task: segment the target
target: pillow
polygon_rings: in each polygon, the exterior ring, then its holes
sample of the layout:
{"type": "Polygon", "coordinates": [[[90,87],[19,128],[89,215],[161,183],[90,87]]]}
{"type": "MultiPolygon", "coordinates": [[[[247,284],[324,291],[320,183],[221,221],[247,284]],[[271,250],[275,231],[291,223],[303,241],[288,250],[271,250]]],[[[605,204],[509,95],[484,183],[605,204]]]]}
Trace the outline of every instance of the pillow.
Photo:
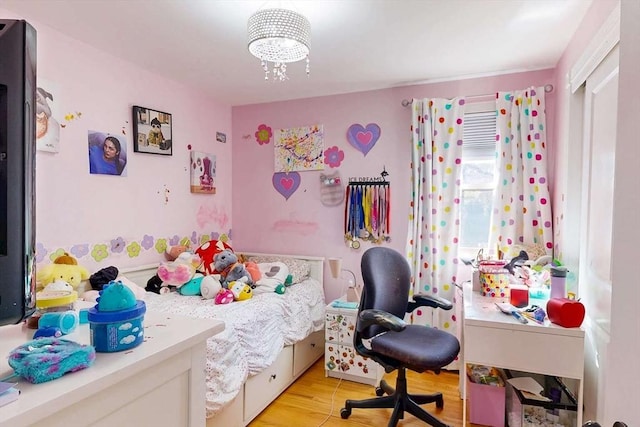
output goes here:
{"type": "Polygon", "coordinates": [[[289,269],[283,262],[274,262],[270,263],[256,263],[261,274],[260,279],[255,282],[256,287],[253,293],[256,294],[271,292],[275,292],[277,287],[281,285],[284,286],[289,275],[289,269]]]}
{"type": "Polygon", "coordinates": [[[304,260],[274,255],[261,255],[257,256],[250,256],[249,260],[258,264],[263,263],[269,263],[280,262],[286,265],[292,278],[292,284],[299,283],[309,277],[311,268],[309,263],[304,260]]]}

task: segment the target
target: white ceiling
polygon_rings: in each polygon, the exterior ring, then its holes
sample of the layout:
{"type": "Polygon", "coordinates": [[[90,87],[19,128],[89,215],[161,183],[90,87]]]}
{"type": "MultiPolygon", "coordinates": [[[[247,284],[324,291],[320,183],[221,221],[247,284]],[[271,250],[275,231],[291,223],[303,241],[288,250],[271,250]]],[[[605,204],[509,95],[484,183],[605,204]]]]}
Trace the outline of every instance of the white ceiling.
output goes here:
{"type": "Polygon", "coordinates": [[[308,0],[304,1],[206,0],[1,0],[0,6],[27,19],[31,19],[157,73],[203,90],[218,101],[233,106],[386,88],[406,85],[554,67],[593,0],[308,0]],[[306,77],[304,62],[289,64],[287,82],[265,81],[259,60],[250,55],[246,46],[246,26],[249,16],[258,9],[271,6],[291,8],[305,15],[311,23],[311,74],[306,77]]]}

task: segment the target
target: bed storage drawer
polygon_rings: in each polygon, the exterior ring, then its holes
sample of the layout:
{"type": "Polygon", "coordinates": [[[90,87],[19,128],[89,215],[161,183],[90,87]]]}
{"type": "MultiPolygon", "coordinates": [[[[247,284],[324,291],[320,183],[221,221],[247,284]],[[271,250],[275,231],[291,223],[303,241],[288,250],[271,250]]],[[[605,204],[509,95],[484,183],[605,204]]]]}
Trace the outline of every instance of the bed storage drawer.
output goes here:
{"type": "Polygon", "coordinates": [[[281,393],[292,381],[293,350],[293,346],[287,346],[282,351],[278,357],[272,365],[259,374],[248,379],[245,385],[244,392],[244,416],[245,422],[254,417],[259,413],[281,393]]]}
{"type": "Polygon", "coordinates": [[[293,376],[296,377],[306,370],[310,366],[324,353],[324,331],[321,330],[313,333],[303,340],[295,344],[294,347],[293,376]]]}

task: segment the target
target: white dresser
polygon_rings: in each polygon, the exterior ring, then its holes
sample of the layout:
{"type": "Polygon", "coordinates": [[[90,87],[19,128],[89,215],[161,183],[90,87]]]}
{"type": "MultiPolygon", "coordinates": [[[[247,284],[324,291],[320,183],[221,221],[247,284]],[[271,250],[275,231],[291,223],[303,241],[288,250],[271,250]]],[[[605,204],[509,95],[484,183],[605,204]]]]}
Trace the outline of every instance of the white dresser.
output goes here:
{"type": "MultiPolygon", "coordinates": [[[[224,330],[224,323],[220,321],[199,320],[170,315],[147,312],[145,316],[145,341],[139,346],[127,351],[111,353],[97,353],[95,362],[90,368],[63,376],[55,380],[39,384],[30,384],[25,380],[17,379],[21,394],[18,400],[0,408],[0,427],[40,426],[54,427],[83,426],[151,426],[194,427],[205,426],[205,342],[207,338],[224,330]]],[[[0,327],[0,379],[14,373],[7,361],[7,356],[12,349],[29,341],[34,332],[21,325],[0,327]]],[[[89,344],[89,326],[84,324],[66,338],[84,344],[89,344]]]]}
{"type": "Polygon", "coordinates": [[[383,368],[373,360],[358,355],[353,346],[353,340],[356,324],[358,310],[354,308],[337,308],[328,303],[326,307],[325,334],[325,374],[330,377],[339,378],[372,385],[378,384],[384,372],[383,368]]]}

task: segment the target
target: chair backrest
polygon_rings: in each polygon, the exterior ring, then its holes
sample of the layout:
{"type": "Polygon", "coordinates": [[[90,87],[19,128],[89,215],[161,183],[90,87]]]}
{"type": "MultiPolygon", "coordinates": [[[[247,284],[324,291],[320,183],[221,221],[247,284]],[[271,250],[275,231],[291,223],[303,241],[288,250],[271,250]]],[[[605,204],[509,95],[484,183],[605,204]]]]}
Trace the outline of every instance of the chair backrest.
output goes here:
{"type": "MultiPolygon", "coordinates": [[[[363,255],[361,261],[361,271],[364,283],[359,309],[380,309],[403,319],[407,311],[411,281],[411,269],[405,257],[393,249],[382,247],[374,247],[367,250],[363,255]]],[[[362,331],[361,338],[368,339],[386,330],[379,326],[371,326],[362,331]]]]}

